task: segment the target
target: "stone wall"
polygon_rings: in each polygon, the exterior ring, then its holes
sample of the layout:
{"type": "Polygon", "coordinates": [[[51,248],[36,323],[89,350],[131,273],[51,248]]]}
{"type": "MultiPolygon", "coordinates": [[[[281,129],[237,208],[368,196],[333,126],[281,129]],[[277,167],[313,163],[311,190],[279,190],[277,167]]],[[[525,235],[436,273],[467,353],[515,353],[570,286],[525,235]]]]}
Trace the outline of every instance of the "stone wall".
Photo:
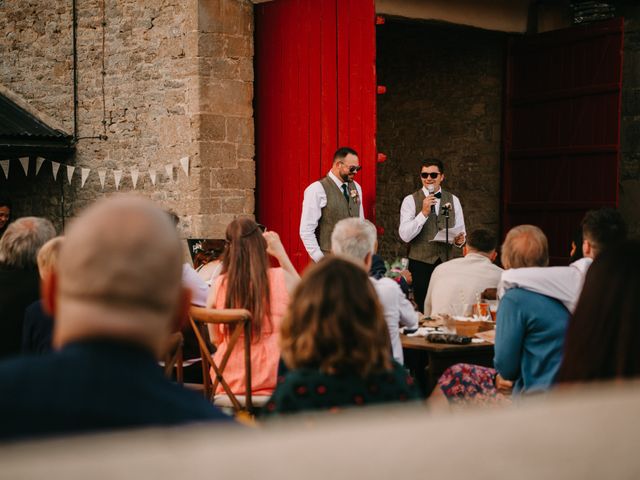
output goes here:
{"type": "Polygon", "coordinates": [[[379,165],[376,210],[377,223],[385,229],[380,239],[380,253],[387,259],[405,255],[407,246],[398,237],[399,211],[402,198],[420,187],[419,174],[422,158],[435,157],[444,160],[446,178],[444,186],[459,197],[463,206],[467,231],[482,227],[499,232],[500,158],[502,93],[505,35],[476,29],[428,23],[388,20],[386,24],[378,27],[377,82],[387,87],[387,94],[378,96],[378,150],[388,156],[387,161],[379,165]]]}
{"type": "Polygon", "coordinates": [[[624,34],[622,111],[621,156],[620,185],[620,209],[629,226],[630,234],[640,238],[640,5],[633,1],[616,3],[618,13],[625,17],[624,34]]]}
{"type": "MultiPolygon", "coordinates": [[[[67,162],[93,170],[82,189],[78,169],[70,186],[62,170],[55,184],[45,166],[37,177],[21,178],[17,161],[12,163],[14,177],[3,185],[14,197],[16,214],[46,215],[61,225],[62,197],[64,201],[64,216],[69,217],[98,197],[116,191],[113,170],[124,170],[120,191],[134,190],[130,174],[133,168],[141,171],[136,190],[181,215],[184,237],[220,236],[229,220],[238,214],[253,214],[255,180],[253,158],[253,7],[249,0],[157,0],[141,2],[134,0],[79,0],[77,4],[78,30],[78,139],[75,156],[67,162]],[[190,176],[186,176],[179,167],[179,158],[190,157],[190,176]],[[103,191],[96,169],[107,169],[107,181],[103,191]],[[171,179],[165,173],[165,165],[171,163],[175,168],[171,179]],[[153,185],[147,171],[156,169],[157,183],[153,185]],[[105,134],[108,140],[93,138],[105,134]]],[[[71,1],[7,0],[0,3],[0,83],[20,95],[36,108],[59,121],[70,134],[73,130],[72,22],[71,1]]]]}

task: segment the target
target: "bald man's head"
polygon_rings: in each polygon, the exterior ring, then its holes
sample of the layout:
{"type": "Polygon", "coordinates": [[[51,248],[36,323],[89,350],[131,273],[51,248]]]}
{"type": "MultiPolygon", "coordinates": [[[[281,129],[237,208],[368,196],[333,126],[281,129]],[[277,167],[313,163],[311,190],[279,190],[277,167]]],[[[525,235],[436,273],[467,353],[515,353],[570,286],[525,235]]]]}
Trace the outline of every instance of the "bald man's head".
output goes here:
{"type": "Polygon", "coordinates": [[[77,218],[68,229],[59,257],[56,277],[52,287],[54,303],[51,307],[55,312],[56,320],[55,343],[59,345],[88,337],[115,337],[139,342],[154,348],[164,338],[172,321],[179,315],[184,301],[184,292],[181,286],[181,250],[175,229],[164,212],[148,201],[130,197],[117,197],[96,203],[77,218]]]}
{"type": "Polygon", "coordinates": [[[531,225],[520,225],[511,229],[508,233],[502,247],[501,261],[505,269],[529,267],[542,267],[548,265],[548,244],[546,236],[538,227],[531,225]]]}

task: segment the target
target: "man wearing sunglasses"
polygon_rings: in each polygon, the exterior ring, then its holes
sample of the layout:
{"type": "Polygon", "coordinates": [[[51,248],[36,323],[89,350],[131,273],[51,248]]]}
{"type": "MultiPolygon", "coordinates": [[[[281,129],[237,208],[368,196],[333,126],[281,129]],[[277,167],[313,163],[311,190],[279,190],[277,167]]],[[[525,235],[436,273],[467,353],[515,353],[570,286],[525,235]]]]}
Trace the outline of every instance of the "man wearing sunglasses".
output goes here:
{"type": "Polygon", "coordinates": [[[335,152],[332,167],[327,176],[309,185],[305,190],[299,231],[301,239],[309,255],[314,262],[318,262],[327,253],[331,251],[331,234],[336,223],[344,218],[355,217],[364,218],[361,186],[353,179],[361,168],[357,152],[349,147],[341,147],[335,152]]]}
{"type": "Polygon", "coordinates": [[[442,210],[449,205],[449,228],[462,232],[453,237],[453,245],[459,250],[465,244],[464,221],[462,209],[459,199],[449,192],[441,189],[441,184],[445,178],[443,163],[437,159],[430,159],[422,163],[420,176],[423,188],[405,197],[401,205],[399,234],[401,239],[409,244],[409,269],[413,278],[414,297],[418,308],[422,311],[430,279],[434,269],[439,264],[454,256],[454,251],[451,245],[441,242],[431,241],[439,231],[445,228],[445,217],[442,210]]]}

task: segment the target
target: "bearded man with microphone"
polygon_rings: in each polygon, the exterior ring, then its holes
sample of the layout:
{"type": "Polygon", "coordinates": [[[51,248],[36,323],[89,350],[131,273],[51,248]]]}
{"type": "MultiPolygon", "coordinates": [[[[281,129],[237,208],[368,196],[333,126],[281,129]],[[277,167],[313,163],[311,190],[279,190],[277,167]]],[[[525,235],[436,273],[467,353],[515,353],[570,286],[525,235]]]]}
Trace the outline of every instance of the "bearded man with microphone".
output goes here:
{"type": "Polygon", "coordinates": [[[402,240],[409,244],[409,264],[408,268],[412,275],[415,302],[421,311],[423,307],[431,275],[436,266],[454,256],[454,248],[461,249],[465,243],[465,227],[462,209],[459,198],[447,191],[441,189],[441,184],[444,180],[444,165],[439,159],[429,159],[422,162],[420,177],[422,184],[421,189],[405,197],[401,205],[399,235],[402,240]],[[440,240],[446,225],[446,211],[449,215],[448,227],[453,235],[449,235],[449,240],[453,239],[453,244],[447,244],[444,237],[440,240]]]}

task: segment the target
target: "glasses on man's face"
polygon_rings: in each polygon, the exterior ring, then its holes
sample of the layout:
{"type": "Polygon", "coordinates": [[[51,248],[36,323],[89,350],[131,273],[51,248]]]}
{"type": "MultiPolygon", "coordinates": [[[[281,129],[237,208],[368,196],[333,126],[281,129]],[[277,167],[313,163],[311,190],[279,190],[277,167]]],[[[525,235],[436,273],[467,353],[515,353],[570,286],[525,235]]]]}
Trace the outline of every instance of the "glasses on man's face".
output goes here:
{"type": "Polygon", "coordinates": [[[430,177],[432,179],[436,179],[441,174],[438,172],[421,172],[421,177],[424,179],[426,179],[430,177]]]}
{"type": "Polygon", "coordinates": [[[361,170],[362,167],[360,166],[350,166],[349,168],[349,172],[352,174],[354,174],[361,170]]]}

